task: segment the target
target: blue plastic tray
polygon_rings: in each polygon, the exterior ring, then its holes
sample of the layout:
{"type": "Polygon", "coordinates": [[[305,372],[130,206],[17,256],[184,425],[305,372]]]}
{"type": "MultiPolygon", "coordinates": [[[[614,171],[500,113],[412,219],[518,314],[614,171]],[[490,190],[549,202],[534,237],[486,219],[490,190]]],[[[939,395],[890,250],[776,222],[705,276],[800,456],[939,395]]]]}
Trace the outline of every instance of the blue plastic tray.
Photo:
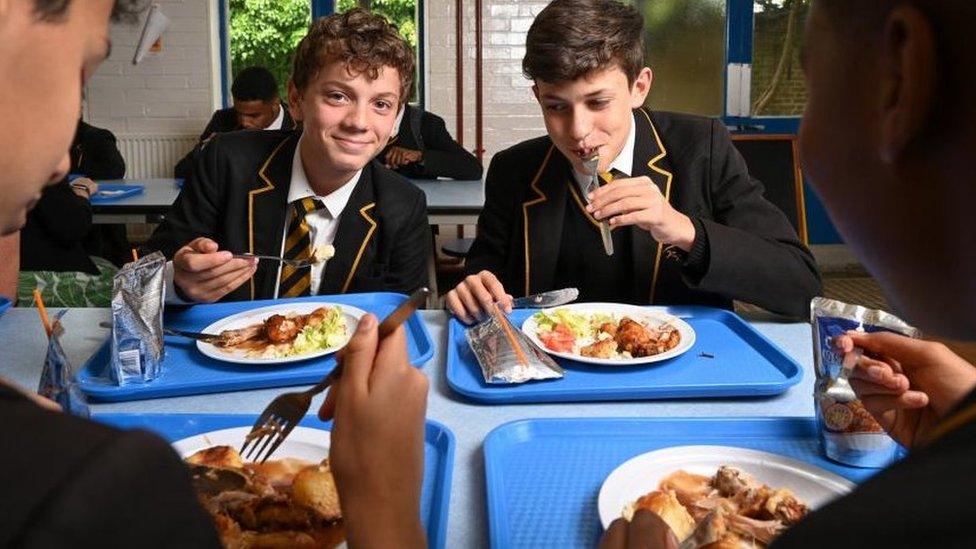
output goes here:
{"type": "MultiPolygon", "coordinates": [[[[562,379],[526,383],[519,385],[487,384],[465,337],[467,327],[455,319],[450,320],[447,365],[447,379],[453,390],[473,400],[488,403],[512,403],[720,397],[752,397],[779,394],[802,379],[802,369],[799,364],[733,312],[719,309],[690,307],[653,308],[683,318],[696,331],[696,340],[692,348],[682,355],[665,361],[643,365],[618,367],[589,364],[556,358],[566,371],[562,379]],[[714,358],[702,357],[699,353],[705,353],[714,358]]],[[[514,310],[509,317],[518,328],[536,310],[514,310]]]]}
{"type": "MultiPolygon", "coordinates": [[[[216,360],[205,356],[197,350],[195,342],[186,338],[166,336],[163,372],[156,380],[146,384],[115,385],[107,376],[111,347],[109,340],[82,366],[77,378],[80,387],[91,399],[103,401],[123,401],[285,386],[314,384],[334,368],[336,361],[334,353],[321,358],[280,365],[244,365],[216,360]]],[[[319,301],[353,305],[383,318],[405,299],[405,295],[392,293],[370,293],[303,297],[289,300],[270,300],[235,302],[200,305],[167,311],[163,320],[166,327],[197,331],[222,318],[243,311],[283,302],[319,301]]],[[[413,313],[406,323],[409,356],[412,364],[420,367],[433,356],[434,345],[419,314],[413,313]]]]}
{"type": "Polygon", "coordinates": [[[6,297],[0,296],[0,317],[12,306],[12,301],[6,297]]]}
{"type": "Polygon", "coordinates": [[[587,418],[583,419],[531,419],[507,423],[489,433],[484,444],[489,532],[492,547],[595,547],[603,532],[597,508],[598,492],[605,478],[618,466],[629,459],[646,452],[667,447],[700,444],[742,447],[779,454],[816,465],[856,482],[861,482],[878,471],[843,466],[821,457],[815,420],[806,418],[666,419],[587,418]]]}
{"type": "MultiPolygon", "coordinates": [[[[421,517],[427,531],[429,547],[440,548],[445,547],[454,456],[455,440],[453,433],[444,425],[428,420],[426,425],[425,448],[425,468],[421,502],[421,517]]],[[[171,442],[201,433],[215,430],[254,425],[257,415],[144,414],[95,414],[94,419],[122,428],[141,428],[154,431],[171,442]]],[[[324,423],[309,415],[300,424],[306,427],[331,430],[331,422],[324,423]]]]}
{"type": "Polygon", "coordinates": [[[99,185],[99,190],[91,198],[91,203],[96,205],[109,203],[143,193],[145,189],[145,185],[127,184],[119,184],[103,183],[99,185]],[[104,194],[106,191],[113,192],[110,195],[104,194]],[[117,194],[113,194],[117,191],[122,191],[117,194]]]}

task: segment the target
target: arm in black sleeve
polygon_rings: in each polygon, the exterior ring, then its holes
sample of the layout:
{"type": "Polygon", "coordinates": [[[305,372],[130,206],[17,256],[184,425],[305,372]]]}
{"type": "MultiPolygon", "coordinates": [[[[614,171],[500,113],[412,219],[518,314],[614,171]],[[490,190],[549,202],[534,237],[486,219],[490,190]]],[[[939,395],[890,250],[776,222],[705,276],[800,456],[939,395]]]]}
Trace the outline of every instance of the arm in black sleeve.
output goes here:
{"type": "Polygon", "coordinates": [[[720,122],[712,121],[709,182],[712,205],[711,219],[703,215],[697,225],[703,227],[708,248],[706,268],[695,276],[685,276],[686,282],[693,288],[716,293],[758,305],[772,311],[796,317],[805,317],[808,313],[809,301],[821,292],[821,279],[816,263],[809,249],[803,245],[783,212],[763,197],[763,185],[750,176],[744,160],[732,144],[726,128],[720,122]]]}
{"type": "Polygon", "coordinates": [[[465,261],[465,274],[475,274],[483,270],[490,271],[504,283],[506,279],[506,267],[508,260],[512,231],[517,230],[519,225],[519,207],[513,181],[519,179],[512,176],[513,171],[503,154],[495,155],[489,167],[485,184],[485,204],[478,220],[477,235],[465,261]]]}
{"type": "Polygon", "coordinates": [[[462,180],[476,180],[482,178],[483,168],[475,156],[457,143],[448,132],[443,119],[430,113],[424,112],[422,117],[421,132],[424,142],[423,158],[420,164],[413,167],[411,175],[416,177],[427,178],[445,177],[462,180]]]}
{"type": "Polygon", "coordinates": [[[101,129],[86,132],[82,145],[83,155],[80,162],[78,172],[93,180],[100,180],[119,179],[124,177],[126,168],[124,159],[118,149],[116,138],[110,131],[101,129]]]}
{"type": "Polygon", "coordinates": [[[426,199],[424,193],[417,193],[417,197],[403,225],[397,232],[396,239],[390,261],[389,270],[391,279],[388,285],[395,291],[409,293],[421,287],[429,285],[428,274],[427,270],[432,238],[427,216],[426,199]]]}
{"type": "Polygon", "coordinates": [[[57,184],[44,190],[41,198],[30,214],[33,218],[37,219],[47,235],[62,246],[69,247],[84,240],[92,225],[92,213],[89,201],[74,192],[65,179],[57,184]]]}
{"type": "Polygon", "coordinates": [[[112,436],[76,467],[69,478],[36,514],[33,524],[27,525],[16,545],[23,547],[202,547],[219,548],[220,543],[212,521],[197,499],[191,487],[187,469],[165,441],[144,431],[128,431],[112,436]]]}
{"type": "Polygon", "coordinates": [[[226,170],[226,157],[221,154],[220,136],[209,141],[196,157],[193,172],[185,182],[179,195],[167,214],[163,222],[144,246],[144,253],[159,250],[170,260],[179,248],[198,237],[207,237],[216,240],[219,222],[222,215],[224,202],[222,181],[226,170]]]}
{"type": "Polygon", "coordinates": [[[212,116],[204,130],[200,136],[196,145],[178,162],[174,168],[174,177],[185,180],[189,178],[193,170],[196,165],[197,159],[202,149],[210,138],[215,134],[220,132],[221,125],[220,116],[221,111],[217,110],[212,116]]]}

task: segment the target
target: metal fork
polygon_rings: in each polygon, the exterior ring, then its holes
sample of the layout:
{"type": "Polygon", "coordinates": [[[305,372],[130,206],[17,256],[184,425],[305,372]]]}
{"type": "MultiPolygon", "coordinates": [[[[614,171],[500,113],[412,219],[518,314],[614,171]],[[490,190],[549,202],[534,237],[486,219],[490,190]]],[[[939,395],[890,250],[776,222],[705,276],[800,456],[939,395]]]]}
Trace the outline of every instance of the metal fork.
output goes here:
{"type": "MultiPolygon", "coordinates": [[[[313,397],[332,385],[341,375],[343,363],[339,362],[335,368],[317,384],[309,390],[284,394],[277,397],[269,404],[258,418],[245,439],[239,454],[245,459],[250,459],[251,454],[255,456],[255,461],[265,462],[284,440],[308,411],[313,397]]],[[[385,338],[409,317],[427,298],[430,291],[426,288],[419,288],[380,323],[378,330],[380,339],[385,338]]]]}
{"type": "Polygon", "coordinates": [[[275,256],[252,254],[248,254],[234,254],[233,257],[240,259],[248,259],[255,258],[261,260],[277,261],[283,264],[297,269],[314,265],[316,262],[310,258],[301,260],[289,259],[275,256]]]}

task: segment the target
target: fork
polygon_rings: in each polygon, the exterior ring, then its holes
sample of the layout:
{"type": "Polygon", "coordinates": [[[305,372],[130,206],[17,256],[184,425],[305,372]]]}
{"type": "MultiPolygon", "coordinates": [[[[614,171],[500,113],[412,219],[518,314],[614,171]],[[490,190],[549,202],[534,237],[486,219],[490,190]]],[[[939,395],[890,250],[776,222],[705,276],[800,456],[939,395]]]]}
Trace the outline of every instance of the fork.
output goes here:
{"type": "MultiPolygon", "coordinates": [[[[315,386],[305,391],[282,394],[277,397],[269,404],[258,418],[250,431],[246,436],[239,455],[248,460],[252,454],[256,457],[255,461],[265,462],[284,440],[308,411],[313,397],[322,392],[336,381],[341,375],[343,363],[339,362],[336,367],[315,386]]],[[[379,338],[383,339],[391,333],[411,315],[419,306],[425,302],[430,292],[425,287],[417,290],[382,321],[378,328],[379,338]]]]}
{"type": "Polygon", "coordinates": [[[234,254],[233,257],[240,259],[248,259],[255,258],[261,260],[277,261],[283,264],[297,269],[311,266],[317,263],[310,258],[301,260],[289,259],[275,256],[252,254],[244,253],[246,254],[234,254]]]}

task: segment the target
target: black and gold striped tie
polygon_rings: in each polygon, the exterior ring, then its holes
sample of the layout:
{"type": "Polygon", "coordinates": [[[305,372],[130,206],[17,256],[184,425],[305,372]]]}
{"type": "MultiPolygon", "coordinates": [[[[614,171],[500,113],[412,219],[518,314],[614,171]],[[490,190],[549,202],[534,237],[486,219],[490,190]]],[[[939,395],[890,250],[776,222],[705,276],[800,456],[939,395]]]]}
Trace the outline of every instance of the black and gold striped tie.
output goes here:
{"type": "MultiPolygon", "coordinates": [[[[311,247],[310,230],[306,218],[307,214],[324,206],[321,202],[311,197],[307,197],[290,204],[293,210],[292,217],[285,242],[283,258],[287,259],[302,260],[309,258],[311,254],[311,247]]],[[[311,295],[311,267],[296,268],[282,264],[278,297],[294,297],[311,295]]]]}
{"type": "Polygon", "coordinates": [[[621,171],[616,168],[612,168],[611,170],[605,172],[601,172],[599,175],[603,185],[608,184],[614,180],[622,177],[624,178],[629,177],[621,171]]]}

